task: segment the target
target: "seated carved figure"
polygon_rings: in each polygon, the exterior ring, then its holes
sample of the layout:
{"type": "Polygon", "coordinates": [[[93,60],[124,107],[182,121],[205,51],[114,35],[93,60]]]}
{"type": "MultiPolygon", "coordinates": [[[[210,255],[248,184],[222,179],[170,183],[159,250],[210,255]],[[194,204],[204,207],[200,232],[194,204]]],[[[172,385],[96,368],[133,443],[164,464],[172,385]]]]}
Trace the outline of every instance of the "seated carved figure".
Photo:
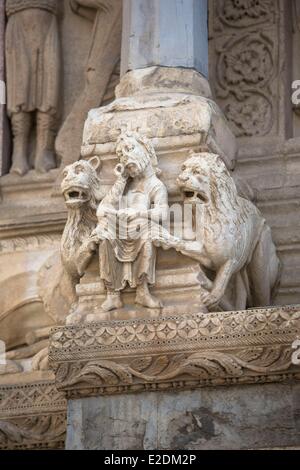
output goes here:
{"type": "Polygon", "coordinates": [[[193,216],[194,240],[182,241],[161,238],[160,243],[165,249],[172,247],[183,254],[197,260],[207,276],[207,283],[202,295],[203,303],[211,310],[218,306],[224,309],[242,309],[249,307],[270,305],[280,277],[280,262],[276,254],[276,249],[273,243],[270,229],[262,215],[252,202],[239,196],[233,179],[222,160],[218,155],[206,153],[195,154],[183,164],[182,171],[178,177],[177,183],[183,195],[184,203],[192,205],[194,209],[193,216]],[[229,303],[225,299],[229,299],[229,303]]]}
{"type": "Polygon", "coordinates": [[[100,262],[100,277],[104,282],[107,292],[107,299],[102,305],[102,310],[107,311],[122,308],[121,292],[128,285],[136,290],[135,303],[148,308],[160,308],[163,304],[150,293],[149,286],[155,284],[156,249],[151,238],[151,230],[159,230],[159,223],[167,217],[168,209],[168,196],[166,188],[162,182],[157,176],[157,158],[153,147],[150,141],[136,133],[126,132],[119,137],[116,151],[119,161],[116,170],[119,175],[109,194],[102,201],[97,209],[98,226],[94,234],[100,243],[99,248],[100,262]],[[120,231],[126,227],[125,231],[120,237],[120,231]],[[119,228],[115,230],[116,223],[119,228]]]}

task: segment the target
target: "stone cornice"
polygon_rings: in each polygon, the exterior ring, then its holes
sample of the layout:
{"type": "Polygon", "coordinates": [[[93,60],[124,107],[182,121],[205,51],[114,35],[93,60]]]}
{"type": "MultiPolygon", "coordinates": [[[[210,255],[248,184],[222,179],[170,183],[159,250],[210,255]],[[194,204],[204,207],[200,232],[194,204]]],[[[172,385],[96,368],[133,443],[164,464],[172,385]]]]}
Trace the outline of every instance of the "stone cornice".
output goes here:
{"type": "Polygon", "coordinates": [[[64,444],[66,429],[66,401],[62,393],[56,389],[53,376],[50,372],[37,373],[29,373],[15,374],[7,376],[2,376],[0,382],[0,449],[8,449],[63,448],[64,444]]]}
{"type": "Polygon", "coordinates": [[[152,390],[182,389],[209,386],[283,381],[288,378],[300,378],[300,368],[292,365],[292,343],[300,334],[300,307],[281,307],[237,312],[214,313],[151,319],[102,322],[53,329],[50,350],[50,363],[56,375],[56,386],[70,398],[152,390]]]}

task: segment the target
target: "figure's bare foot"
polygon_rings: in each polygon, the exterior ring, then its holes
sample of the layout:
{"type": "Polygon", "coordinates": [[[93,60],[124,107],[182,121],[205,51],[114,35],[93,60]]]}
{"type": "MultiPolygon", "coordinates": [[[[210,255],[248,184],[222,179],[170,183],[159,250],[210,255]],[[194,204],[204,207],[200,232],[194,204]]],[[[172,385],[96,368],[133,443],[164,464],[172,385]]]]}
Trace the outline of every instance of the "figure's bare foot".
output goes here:
{"type": "Polygon", "coordinates": [[[52,169],[56,169],[56,161],[55,156],[53,151],[50,151],[46,149],[43,150],[38,152],[36,157],[35,166],[36,171],[40,173],[46,173],[52,169]]]}
{"type": "Polygon", "coordinates": [[[103,311],[107,312],[113,310],[118,309],[123,307],[123,305],[120,294],[119,292],[116,292],[112,293],[108,293],[106,299],[101,306],[103,311]]]}
{"type": "Polygon", "coordinates": [[[13,155],[13,164],[10,170],[10,173],[13,174],[17,174],[20,176],[22,176],[27,173],[30,169],[29,165],[26,158],[21,155],[13,155]]]}
{"type": "Polygon", "coordinates": [[[145,307],[153,309],[160,308],[162,308],[163,305],[161,301],[155,297],[150,294],[149,289],[147,284],[143,284],[137,287],[135,303],[139,304],[145,307]]]}

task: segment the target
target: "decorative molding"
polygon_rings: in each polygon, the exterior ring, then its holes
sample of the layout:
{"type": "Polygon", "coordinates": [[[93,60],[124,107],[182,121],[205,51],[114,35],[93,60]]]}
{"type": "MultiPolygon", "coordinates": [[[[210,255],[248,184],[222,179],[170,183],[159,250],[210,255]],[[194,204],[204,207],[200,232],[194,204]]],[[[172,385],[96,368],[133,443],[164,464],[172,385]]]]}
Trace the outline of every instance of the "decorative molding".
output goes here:
{"type": "Polygon", "coordinates": [[[64,447],[66,428],[66,416],[62,413],[57,413],[53,414],[50,414],[17,418],[13,418],[9,420],[0,420],[0,449],[4,450],[39,449],[63,449],[64,447]]]}
{"type": "Polygon", "coordinates": [[[42,235],[22,237],[0,240],[0,253],[7,253],[19,251],[30,251],[43,248],[54,248],[55,246],[59,247],[61,236],[60,234],[51,234],[47,235],[42,235]]]}
{"type": "Polygon", "coordinates": [[[156,319],[113,321],[58,328],[53,330],[49,357],[50,365],[55,372],[57,389],[65,392],[68,398],[135,392],[151,390],[183,389],[210,386],[252,383],[277,382],[291,378],[300,379],[300,368],[291,364],[292,342],[300,335],[300,307],[279,307],[245,311],[163,317],[156,319]]]}
{"type": "MultiPolygon", "coordinates": [[[[33,375],[31,380],[26,380],[27,373],[19,375],[20,384],[0,383],[0,449],[8,449],[63,448],[64,444],[66,429],[66,401],[62,393],[57,390],[54,383],[53,378],[46,380],[38,380],[33,375]]],[[[16,383],[15,376],[6,378],[12,380],[12,377],[16,383]]]]}
{"type": "Polygon", "coordinates": [[[219,28],[226,26],[237,29],[252,26],[257,26],[258,24],[262,24],[266,22],[273,21],[276,5],[274,0],[218,0],[216,3],[216,12],[218,16],[219,28]]]}
{"type": "Polygon", "coordinates": [[[65,408],[66,404],[63,394],[57,390],[53,380],[49,381],[42,381],[26,383],[18,385],[0,385],[0,395],[1,399],[0,404],[0,419],[4,416],[15,416],[15,415],[35,413],[39,411],[42,413],[48,411],[60,411],[65,408]]]}

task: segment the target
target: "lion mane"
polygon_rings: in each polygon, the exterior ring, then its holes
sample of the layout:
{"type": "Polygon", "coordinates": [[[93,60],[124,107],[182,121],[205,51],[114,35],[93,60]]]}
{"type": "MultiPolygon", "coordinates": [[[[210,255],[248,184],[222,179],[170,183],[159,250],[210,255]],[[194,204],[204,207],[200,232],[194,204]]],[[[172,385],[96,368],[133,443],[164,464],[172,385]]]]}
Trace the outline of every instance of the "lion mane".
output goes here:
{"type": "Polygon", "coordinates": [[[100,164],[98,157],[94,157],[88,161],[81,160],[66,167],[63,172],[63,177],[61,188],[68,211],[67,220],[61,240],[61,249],[52,255],[41,269],[39,275],[39,285],[40,295],[43,301],[45,309],[49,314],[59,324],[64,322],[72,307],[77,301],[75,288],[82,275],[82,259],[87,260],[92,257],[93,253],[88,247],[89,238],[97,223],[96,211],[99,203],[103,196],[97,171],[100,164]]]}

